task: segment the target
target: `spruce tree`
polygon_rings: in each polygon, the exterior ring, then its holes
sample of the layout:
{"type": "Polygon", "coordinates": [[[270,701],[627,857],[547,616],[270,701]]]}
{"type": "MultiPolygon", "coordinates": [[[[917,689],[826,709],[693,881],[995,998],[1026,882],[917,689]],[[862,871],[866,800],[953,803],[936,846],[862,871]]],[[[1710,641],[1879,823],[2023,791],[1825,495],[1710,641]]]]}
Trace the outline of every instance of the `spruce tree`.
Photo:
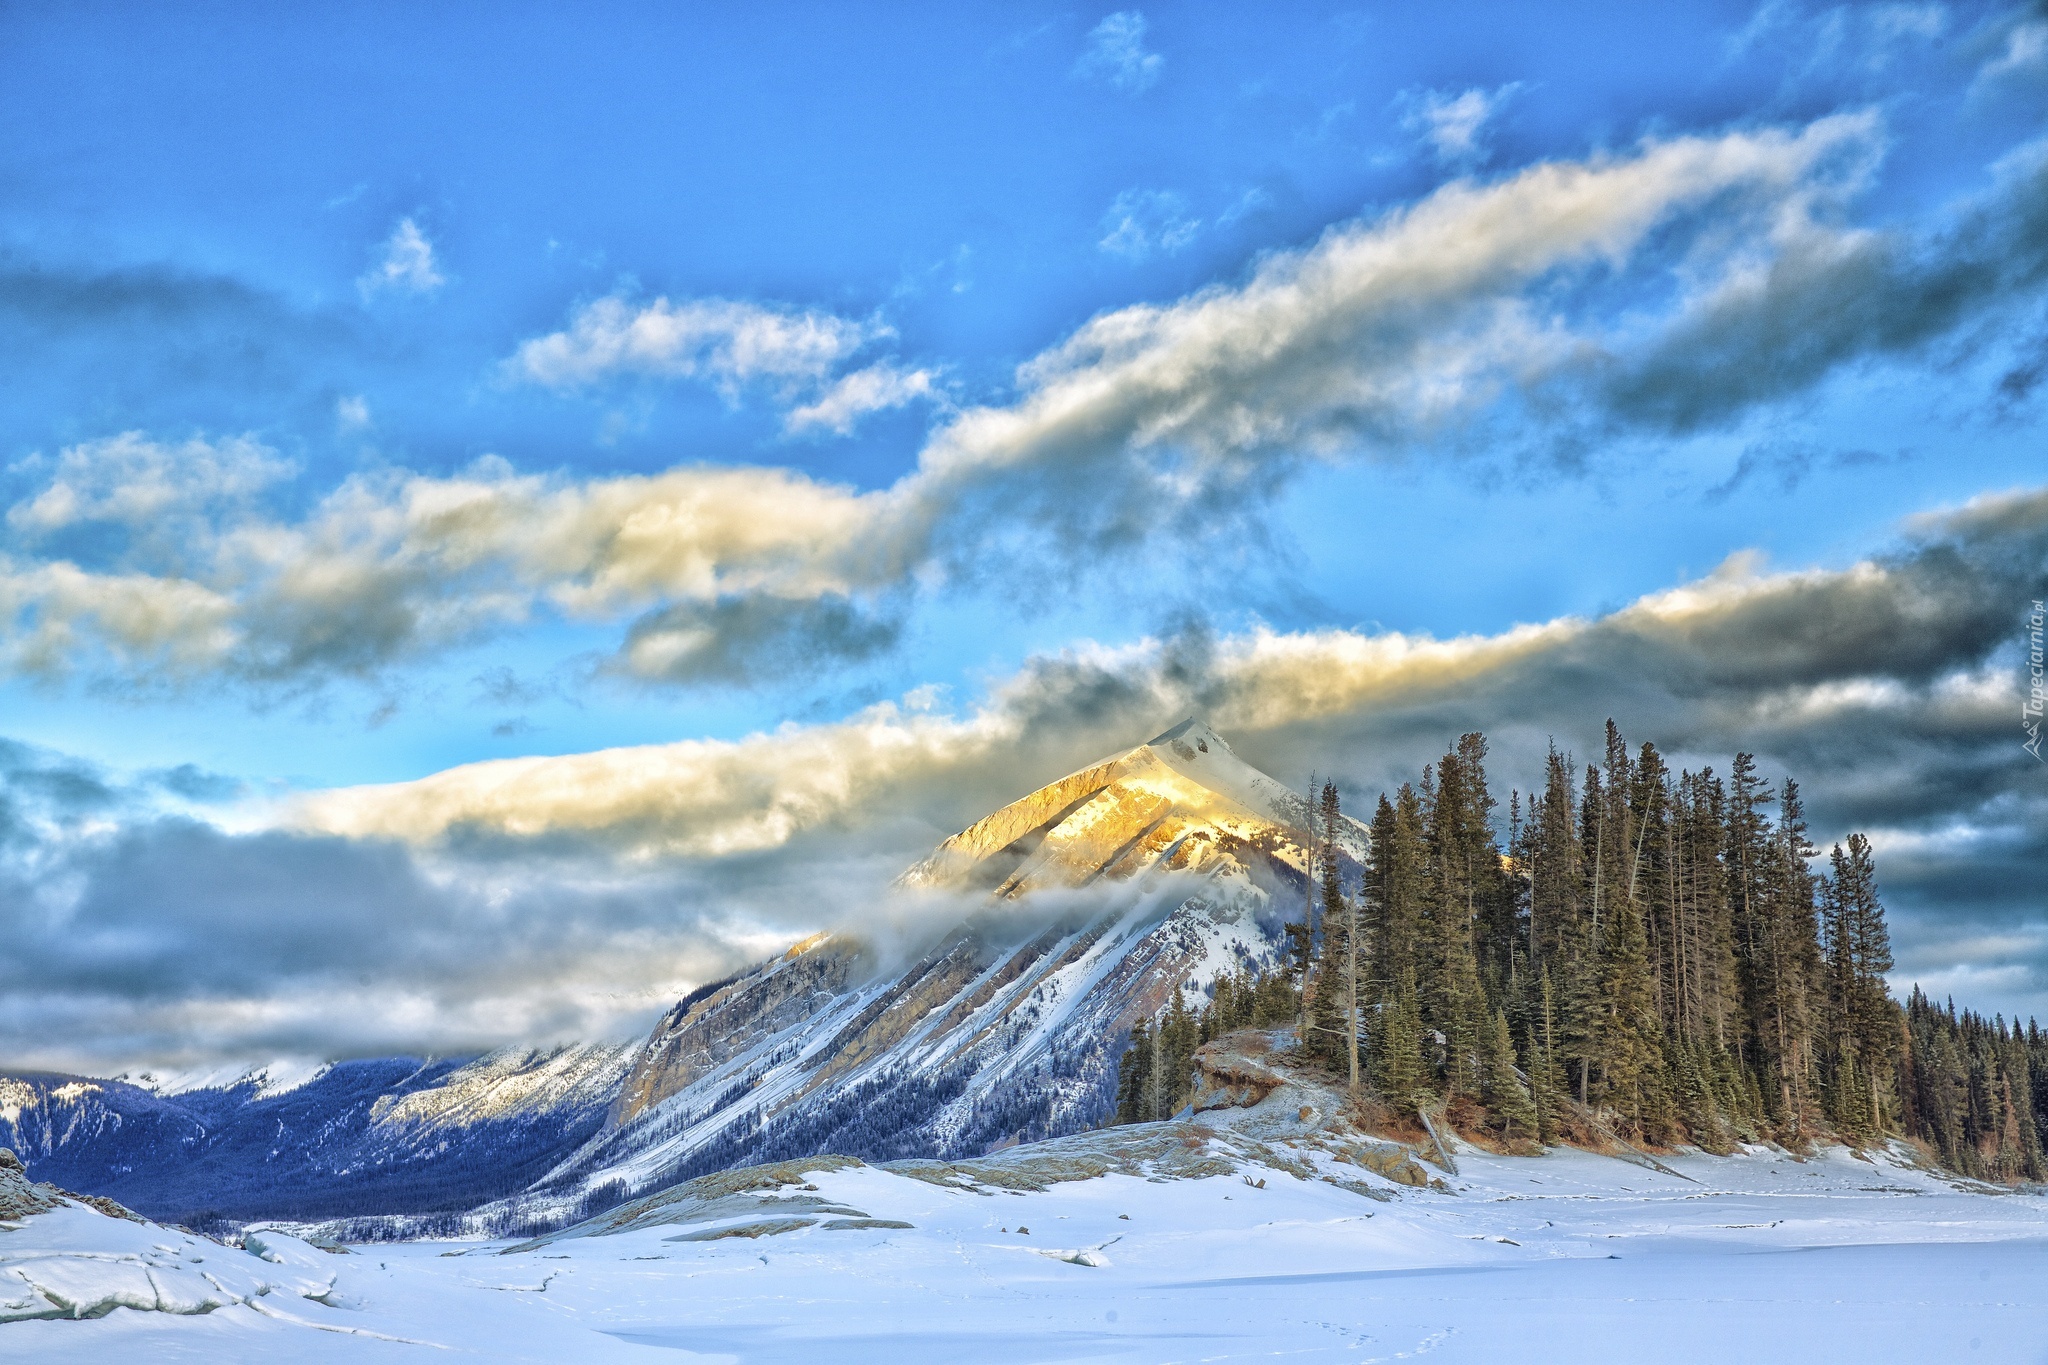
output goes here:
{"type": "Polygon", "coordinates": [[[1421,1049],[1422,1021],[1414,972],[1411,966],[1401,966],[1380,1005],[1378,1027],[1371,1034],[1372,1073],[1377,1090],[1399,1111],[1413,1113],[1428,1096],[1427,1072],[1421,1049]]]}
{"type": "Polygon", "coordinates": [[[1121,1124],[1147,1121],[1152,1118],[1151,1069],[1153,1055],[1151,1031],[1147,1022],[1141,1018],[1132,1028],[1127,1046],[1119,1062],[1116,1121],[1121,1124]]]}
{"type": "Polygon", "coordinates": [[[1484,1075],[1482,1100],[1504,1133],[1511,1137],[1537,1137],[1541,1131],[1538,1110],[1516,1073],[1516,1060],[1509,1024],[1504,1011],[1494,1010],[1489,1023],[1484,1051],[1484,1075]]]}

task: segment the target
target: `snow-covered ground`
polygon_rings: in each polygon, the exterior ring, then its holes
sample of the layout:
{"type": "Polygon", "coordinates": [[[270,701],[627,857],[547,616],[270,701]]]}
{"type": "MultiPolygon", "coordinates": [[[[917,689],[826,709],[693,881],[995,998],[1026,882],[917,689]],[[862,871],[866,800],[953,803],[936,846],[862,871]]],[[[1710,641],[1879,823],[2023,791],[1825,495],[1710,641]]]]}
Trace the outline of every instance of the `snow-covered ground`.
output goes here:
{"type": "Polygon", "coordinates": [[[1180,1181],[1111,1174],[1016,1193],[1001,1187],[1002,1162],[975,1163],[984,1180],[848,1166],[744,1194],[652,1210],[634,1232],[563,1237],[506,1254],[506,1243],[373,1246],[335,1257],[283,1246],[285,1264],[69,1208],[24,1219],[0,1235],[0,1285],[51,1277],[135,1276],[153,1258],[197,1285],[206,1269],[243,1299],[195,1316],[122,1307],[101,1318],[0,1324],[0,1359],[44,1362],[473,1359],[514,1361],[981,1362],[1322,1360],[1547,1361],[2048,1362],[2048,1197],[1967,1187],[1893,1159],[1832,1152],[1805,1162],[1774,1152],[1671,1158],[1684,1179],[1581,1151],[1508,1159],[1464,1150],[1446,1191],[1405,1189],[1369,1174],[1353,1182],[1387,1199],[1265,1168],[1180,1181]]]}

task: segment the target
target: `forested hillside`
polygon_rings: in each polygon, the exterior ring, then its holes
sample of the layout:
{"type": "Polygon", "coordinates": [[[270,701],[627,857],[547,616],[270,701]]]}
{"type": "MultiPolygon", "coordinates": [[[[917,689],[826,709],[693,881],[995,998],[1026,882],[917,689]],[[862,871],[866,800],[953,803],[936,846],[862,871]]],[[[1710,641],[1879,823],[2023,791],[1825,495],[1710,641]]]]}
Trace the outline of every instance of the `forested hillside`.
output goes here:
{"type": "MultiPolygon", "coordinates": [[[[1736,754],[1725,779],[1710,768],[1673,773],[1652,743],[1632,753],[1611,721],[1602,759],[1582,767],[1552,747],[1542,790],[1501,810],[1486,773],[1487,739],[1473,733],[1376,807],[1364,877],[1347,883],[1329,858],[1291,933],[1294,950],[1285,974],[1224,976],[1198,1011],[1176,997],[1158,1019],[1137,1029],[1120,1068],[1119,1119],[1165,1117],[1187,1101],[1191,1052],[1205,1040],[1239,1026],[1293,1024],[1307,1052],[1397,1112],[1442,1106],[1459,1125],[1511,1141],[1552,1140],[1586,1112],[1637,1141],[1724,1149],[1737,1140],[1865,1139],[1897,1132],[1928,1142],[1953,1169],[1994,1179],[2042,1179],[2048,1112],[2048,1033],[1934,1004],[1916,990],[1903,1009],[1886,989],[1892,955],[1869,842],[1858,833],[1822,854],[1810,841],[1796,781],[1768,784],[1749,754],[1736,754]]],[[[1323,824],[1334,828],[1339,796],[1329,785],[1321,793],[1323,824]]]]}

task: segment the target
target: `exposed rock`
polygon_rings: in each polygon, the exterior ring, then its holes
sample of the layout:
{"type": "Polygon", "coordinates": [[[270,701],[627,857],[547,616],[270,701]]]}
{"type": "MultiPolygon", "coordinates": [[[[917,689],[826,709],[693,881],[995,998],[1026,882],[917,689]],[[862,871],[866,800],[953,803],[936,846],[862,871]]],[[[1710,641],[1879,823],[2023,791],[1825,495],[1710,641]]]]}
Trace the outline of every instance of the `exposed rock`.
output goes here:
{"type": "Polygon", "coordinates": [[[706,1242],[732,1238],[756,1239],[804,1229],[813,1226],[816,1220],[804,1218],[783,1218],[728,1225],[670,1236],[662,1240],[674,1243],[706,1242]]]}
{"type": "Polygon", "coordinates": [[[1424,1187],[1431,1179],[1416,1158],[1421,1154],[1405,1143],[1367,1131],[1350,1096],[1318,1068],[1302,1064],[1291,1030],[1237,1030],[1200,1047],[1196,1052],[1197,1082],[1192,1121],[1273,1143],[1320,1152],[1405,1186],[1424,1187]]]}
{"type": "Polygon", "coordinates": [[[842,1218],[825,1222],[821,1225],[823,1230],[860,1230],[909,1229],[914,1228],[914,1224],[899,1220],[872,1218],[842,1218]]]}

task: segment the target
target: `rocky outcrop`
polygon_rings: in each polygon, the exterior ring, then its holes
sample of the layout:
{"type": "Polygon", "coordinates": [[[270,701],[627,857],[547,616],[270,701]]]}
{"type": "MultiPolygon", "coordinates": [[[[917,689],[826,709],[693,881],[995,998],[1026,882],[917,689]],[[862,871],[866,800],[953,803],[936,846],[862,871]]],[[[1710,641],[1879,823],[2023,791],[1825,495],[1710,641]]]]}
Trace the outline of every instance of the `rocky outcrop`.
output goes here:
{"type": "Polygon", "coordinates": [[[1422,1187],[1433,1179],[1419,1162],[1423,1152],[1403,1142],[1367,1131],[1367,1112],[1318,1068],[1299,1064],[1299,1051],[1291,1030],[1239,1030],[1204,1045],[1196,1051],[1197,1086],[1191,1109],[1194,1122],[1298,1149],[1320,1152],[1403,1185],[1422,1187]]]}

